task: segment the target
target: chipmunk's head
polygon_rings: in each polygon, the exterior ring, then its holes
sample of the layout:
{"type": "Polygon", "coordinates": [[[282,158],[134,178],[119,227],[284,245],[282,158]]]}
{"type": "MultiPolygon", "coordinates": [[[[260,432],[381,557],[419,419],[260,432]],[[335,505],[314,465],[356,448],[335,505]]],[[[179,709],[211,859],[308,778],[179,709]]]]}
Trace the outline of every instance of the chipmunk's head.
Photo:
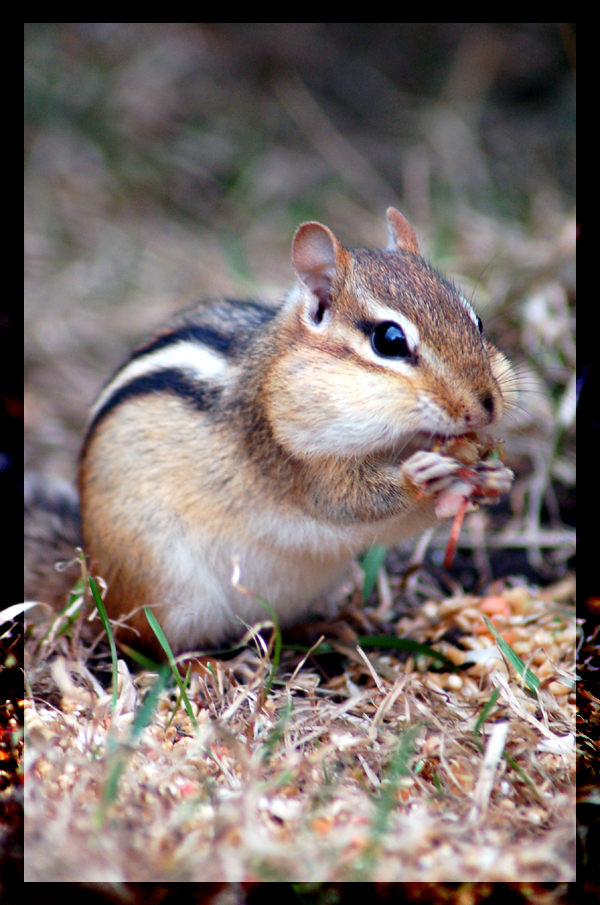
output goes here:
{"type": "Polygon", "coordinates": [[[417,436],[452,436],[489,427],[500,419],[509,402],[512,370],[503,355],[482,335],[481,320],[457,290],[421,258],[414,230],[400,213],[391,207],[386,214],[390,241],[386,249],[371,251],[345,249],[327,226],[314,222],[301,224],[293,240],[292,263],[298,280],[282,312],[284,323],[267,396],[271,421],[278,440],[297,455],[363,455],[405,445],[417,436]]]}

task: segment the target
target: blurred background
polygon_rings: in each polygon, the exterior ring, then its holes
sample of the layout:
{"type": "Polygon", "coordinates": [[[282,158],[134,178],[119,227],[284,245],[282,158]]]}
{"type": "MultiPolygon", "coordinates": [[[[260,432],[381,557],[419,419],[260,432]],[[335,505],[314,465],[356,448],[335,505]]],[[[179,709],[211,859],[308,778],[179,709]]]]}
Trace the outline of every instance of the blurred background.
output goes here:
{"type": "Polygon", "coordinates": [[[567,24],[321,24],[165,24],[62,23],[25,25],[25,383],[26,467],[72,481],[85,417],[100,387],[128,354],[129,349],[167,316],[198,298],[224,295],[277,301],[291,287],[290,244],[295,228],[306,218],[326,222],[346,246],[385,246],[385,207],[396,205],[415,226],[423,254],[461,286],[482,317],[486,331],[517,364],[524,392],[509,443],[509,463],[519,477],[503,519],[531,568],[546,579],[562,574],[571,554],[574,510],[575,88],[574,26],[567,24]]]}

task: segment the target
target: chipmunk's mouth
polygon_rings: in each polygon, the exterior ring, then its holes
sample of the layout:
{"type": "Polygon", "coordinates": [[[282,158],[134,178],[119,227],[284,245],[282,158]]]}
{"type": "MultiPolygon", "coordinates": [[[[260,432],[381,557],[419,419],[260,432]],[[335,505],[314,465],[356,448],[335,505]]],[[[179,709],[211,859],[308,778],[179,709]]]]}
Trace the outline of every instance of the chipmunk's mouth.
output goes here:
{"type": "Polygon", "coordinates": [[[483,432],[475,432],[471,431],[456,435],[432,435],[428,434],[416,435],[400,449],[393,449],[391,457],[394,461],[405,461],[416,452],[425,451],[434,452],[457,459],[467,465],[473,465],[493,456],[503,460],[504,454],[502,442],[483,432]]]}

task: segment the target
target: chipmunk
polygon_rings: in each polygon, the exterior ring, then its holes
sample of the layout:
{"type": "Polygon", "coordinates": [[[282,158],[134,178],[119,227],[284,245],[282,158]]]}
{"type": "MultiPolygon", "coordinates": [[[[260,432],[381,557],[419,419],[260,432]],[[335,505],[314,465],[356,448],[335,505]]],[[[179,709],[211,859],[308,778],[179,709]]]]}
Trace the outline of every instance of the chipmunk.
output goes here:
{"type": "Polygon", "coordinates": [[[467,300],[421,257],[413,228],[395,208],[387,209],[388,247],[381,250],[346,250],[329,228],[315,221],[301,224],[291,246],[296,284],[281,305],[225,300],[188,310],[138,348],[105,387],[93,409],[80,456],[79,487],[84,546],[92,571],[107,581],[106,607],[127,642],[157,652],[157,645],[142,608],[151,607],[174,651],[216,646],[243,633],[245,626],[267,616],[257,597],[269,601],[283,627],[303,618],[316,600],[336,584],[350,560],[373,543],[390,544],[422,531],[436,521],[436,508],[458,485],[462,494],[484,502],[508,491],[514,475],[498,460],[471,463],[465,485],[465,463],[444,452],[444,441],[489,430],[515,402],[514,372],[507,358],[482,334],[482,323],[467,300]],[[240,584],[231,581],[235,563],[240,584]]]}

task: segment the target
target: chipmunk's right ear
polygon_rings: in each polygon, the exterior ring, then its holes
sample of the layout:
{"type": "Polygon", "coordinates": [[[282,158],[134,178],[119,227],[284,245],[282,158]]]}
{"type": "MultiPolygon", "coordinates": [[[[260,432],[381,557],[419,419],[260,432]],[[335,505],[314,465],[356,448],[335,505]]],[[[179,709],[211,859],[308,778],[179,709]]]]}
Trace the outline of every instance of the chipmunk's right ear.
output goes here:
{"type": "Polygon", "coordinates": [[[308,222],[301,225],[296,232],[292,245],[292,263],[299,282],[309,290],[314,299],[309,315],[315,325],[321,325],[327,312],[331,306],[333,282],[337,274],[343,269],[346,253],[331,230],[318,222],[308,222]]]}
{"type": "Polygon", "coordinates": [[[387,248],[390,251],[396,251],[420,255],[417,238],[414,230],[406,218],[398,211],[392,207],[389,207],[386,212],[386,217],[388,228],[389,240],[387,248]]]}

